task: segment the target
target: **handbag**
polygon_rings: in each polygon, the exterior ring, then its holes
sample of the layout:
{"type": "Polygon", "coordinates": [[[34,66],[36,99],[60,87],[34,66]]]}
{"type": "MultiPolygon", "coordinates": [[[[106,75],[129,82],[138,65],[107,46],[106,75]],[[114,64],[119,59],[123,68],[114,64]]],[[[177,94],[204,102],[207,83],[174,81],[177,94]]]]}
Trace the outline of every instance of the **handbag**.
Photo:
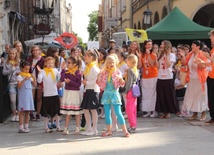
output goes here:
{"type": "Polygon", "coordinates": [[[135,83],[132,87],[132,95],[135,97],[139,97],[141,95],[139,86],[136,84],[135,83]]]}

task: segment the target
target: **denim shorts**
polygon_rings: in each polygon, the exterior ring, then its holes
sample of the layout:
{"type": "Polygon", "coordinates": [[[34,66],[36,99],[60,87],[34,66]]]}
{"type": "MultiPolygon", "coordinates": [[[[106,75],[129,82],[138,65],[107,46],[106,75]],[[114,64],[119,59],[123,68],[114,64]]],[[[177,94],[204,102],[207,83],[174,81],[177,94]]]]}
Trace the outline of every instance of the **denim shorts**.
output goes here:
{"type": "Polygon", "coordinates": [[[9,88],[9,94],[17,94],[17,84],[10,84],[7,86],[9,86],[8,90],[9,88]]]}

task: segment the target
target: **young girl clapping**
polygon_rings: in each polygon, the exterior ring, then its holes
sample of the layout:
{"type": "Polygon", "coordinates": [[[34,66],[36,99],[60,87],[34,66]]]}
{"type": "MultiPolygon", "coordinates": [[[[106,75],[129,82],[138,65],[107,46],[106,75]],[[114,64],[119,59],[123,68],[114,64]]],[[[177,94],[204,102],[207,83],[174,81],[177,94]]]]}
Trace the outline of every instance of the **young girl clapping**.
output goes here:
{"type": "Polygon", "coordinates": [[[59,71],[55,68],[53,68],[54,66],[55,59],[52,57],[49,57],[45,58],[45,63],[44,61],[45,68],[41,70],[39,66],[37,66],[39,73],[37,80],[38,84],[39,83],[43,82],[44,87],[43,102],[42,116],[44,116],[45,131],[46,133],[50,133],[53,132],[52,130],[48,128],[48,115],[50,115],[50,117],[54,117],[55,115],[56,121],[57,129],[56,131],[60,132],[64,131],[60,128],[59,121],[59,117],[58,115],[60,111],[60,103],[57,88],[57,79],[60,75],[59,71]]]}
{"type": "Polygon", "coordinates": [[[37,85],[36,80],[34,76],[29,73],[30,67],[30,63],[26,61],[21,61],[20,65],[21,71],[17,78],[18,84],[18,110],[20,111],[19,116],[19,133],[26,133],[30,132],[29,127],[28,129],[29,121],[29,115],[30,111],[34,111],[34,102],[32,92],[32,85],[35,86],[37,85]],[[24,121],[25,119],[25,123],[24,121]]]}
{"type": "Polygon", "coordinates": [[[67,59],[67,70],[63,69],[61,73],[61,77],[60,81],[63,82],[65,82],[65,89],[64,94],[62,100],[62,104],[60,107],[60,113],[66,115],[65,123],[65,127],[63,133],[64,134],[68,134],[69,132],[68,127],[71,115],[75,115],[76,117],[76,128],[75,133],[79,133],[80,127],[80,116],[83,112],[81,108],[80,107],[81,103],[80,98],[80,94],[81,76],[80,72],[81,64],[81,59],[80,59],[77,57],[72,56],[67,59]]]}
{"type": "Polygon", "coordinates": [[[106,59],[105,65],[103,69],[99,75],[97,81],[98,85],[99,85],[101,90],[104,90],[101,102],[104,106],[105,114],[105,119],[107,127],[107,131],[105,132],[103,132],[102,136],[108,136],[112,135],[112,127],[111,110],[111,106],[113,106],[114,110],[119,122],[122,126],[122,129],[124,133],[125,137],[129,137],[129,134],[126,128],[125,121],[121,111],[121,98],[118,90],[120,86],[124,86],[125,82],[122,77],[122,75],[120,71],[116,68],[117,62],[116,57],[112,55],[109,55],[106,59]]]}

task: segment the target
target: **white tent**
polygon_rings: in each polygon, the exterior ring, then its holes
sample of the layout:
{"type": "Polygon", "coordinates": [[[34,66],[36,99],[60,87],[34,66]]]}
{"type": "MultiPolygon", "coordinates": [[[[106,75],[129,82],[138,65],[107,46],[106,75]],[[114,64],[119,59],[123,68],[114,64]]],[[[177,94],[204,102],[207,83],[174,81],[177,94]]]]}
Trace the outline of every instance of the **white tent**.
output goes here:
{"type": "Polygon", "coordinates": [[[43,43],[41,42],[48,44],[54,43],[61,44],[55,40],[53,39],[59,36],[57,33],[52,33],[54,32],[50,33],[49,35],[45,35],[44,38],[44,39],[43,41],[43,37],[37,38],[30,40],[28,40],[24,42],[26,45],[27,46],[31,46],[37,43],[43,43]]]}

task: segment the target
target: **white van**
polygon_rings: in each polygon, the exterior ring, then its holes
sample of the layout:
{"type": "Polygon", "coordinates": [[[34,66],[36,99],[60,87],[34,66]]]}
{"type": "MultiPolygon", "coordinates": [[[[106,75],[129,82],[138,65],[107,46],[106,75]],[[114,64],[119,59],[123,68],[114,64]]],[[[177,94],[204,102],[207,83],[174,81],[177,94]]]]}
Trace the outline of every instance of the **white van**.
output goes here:
{"type": "Polygon", "coordinates": [[[126,44],[127,46],[129,43],[129,39],[127,34],[125,33],[127,32],[117,32],[112,34],[112,40],[113,38],[116,42],[116,45],[122,47],[122,45],[126,44]]]}

